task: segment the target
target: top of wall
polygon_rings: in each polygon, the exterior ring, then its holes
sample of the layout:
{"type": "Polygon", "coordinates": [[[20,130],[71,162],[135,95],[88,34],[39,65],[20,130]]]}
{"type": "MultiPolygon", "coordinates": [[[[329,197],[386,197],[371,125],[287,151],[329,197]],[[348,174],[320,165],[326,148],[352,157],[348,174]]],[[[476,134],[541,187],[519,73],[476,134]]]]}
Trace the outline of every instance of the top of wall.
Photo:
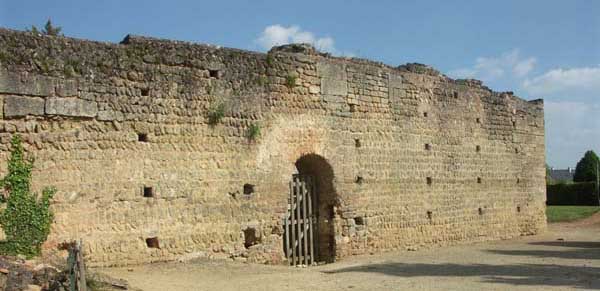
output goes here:
{"type": "MultiPolygon", "coordinates": [[[[379,62],[356,58],[336,57],[318,51],[309,45],[301,44],[286,45],[272,48],[268,54],[210,45],[130,35],[126,36],[120,43],[101,42],[65,37],[38,35],[30,32],[18,31],[0,28],[0,78],[4,67],[7,72],[28,72],[43,76],[66,79],[74,78],[88,82],[100,82],[104,80],[111,80],[112,76],[117,76],[135,81],[140,77],[135,75],[135,71],[145,65],[155,65],[181,69],[228,70],[228,82],[232,84],[242,79],[240,86],[245,92],[252,80],[248,80],[248,73],[252,72],[258,76],[267,74],[268,69],[265,64],[269,63],[269,55],[274,54],[295,55],[294,62],[308,62],[302,56],[321,62],[380,68],[403,75],[415,75],[437,80],[453,86],[466,87],[485,92],[492,98],[509,98],[528,107],[542,109],[543,101],[539,99],[527,102],[508,92],[494,92],[477,80],[471,79],[460,79],[456,80],[449,78],[433,68],[423,64],[411,63],[395,67],[379,62]],[[232,66],[246,66],[242,69],[231,69],[232,66]]],[[[43,89],[43,84],[28,89],[28,95],[46,96],[41,92],[35,92],[43,89]]],[[[155,81],[156,76],[145,76],[143,81],[155,81]]],[[[0,79],[0,93],[16,93],[3,90],[0,79]]]]}

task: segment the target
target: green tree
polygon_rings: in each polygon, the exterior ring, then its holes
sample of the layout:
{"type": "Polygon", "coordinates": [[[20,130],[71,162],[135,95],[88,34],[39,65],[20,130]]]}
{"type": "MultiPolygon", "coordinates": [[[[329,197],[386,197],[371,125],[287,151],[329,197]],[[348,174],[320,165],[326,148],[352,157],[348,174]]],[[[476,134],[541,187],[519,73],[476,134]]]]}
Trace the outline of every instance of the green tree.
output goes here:
{"type": "Polygon", "coordinates": [[[576,182],[596,182],[597,177],[596,176],[598,164],[600,161],[598,157],[594,151],[590,150],[585,153],[583,158],[578,162],[575,170],[574,179],[572,179],[576,182]]]}
{"type": "Polygon", "coordinates": [[[44,27],[41,31],[34,25],[32,25],[31,29],[26,30],[34,34],[42,34],[52,36],[62,36],[63,34],[61,33],[62,29],[60,26],[54,26],[51,21],[51,19],[48,19],[44,27]]]}
{"type": "Polygon", "coordinates": [[[2,201],[6,203],[6,207],[0,214],[0,223],[6,235],[6,240],[0,246],[0,251],[5,254],[12,255],[22,254],[28,257],[39,255],[41,251],[41,246],[45,242],[50,231],[50,227],[53,220],[53,214],[50,209],[50,200],[56,192],[54,188],[44,188],[41,197],[31,192],[31,173],[33,166],[33,158],[26,158],[20,136],[14,135],[12,141],[11,155],[8,161],[8,173],[0,181],[0,185],[4,190],[2,201]]]}
{"type": "Polygon", "coordinates": [[[50,19],[48,19],[42,31],[45,35],[56,36],[62,35],[61,34],[62,28],[59,26],[53,26],[50,19]]]}

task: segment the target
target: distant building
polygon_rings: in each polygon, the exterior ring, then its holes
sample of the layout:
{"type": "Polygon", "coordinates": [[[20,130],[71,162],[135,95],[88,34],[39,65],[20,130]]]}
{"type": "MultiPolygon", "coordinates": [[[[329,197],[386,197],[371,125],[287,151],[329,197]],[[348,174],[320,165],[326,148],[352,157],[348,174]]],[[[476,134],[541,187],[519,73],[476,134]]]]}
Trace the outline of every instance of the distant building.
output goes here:
{"type": "Polygon", "coordinates": [[[550,170],[549,174],[552,179],[556,181],[572,182],[573,180],[574,175],[575,171],[575,168],[569,167],[566,169],[558,169],[550,168],[550,170]]]}

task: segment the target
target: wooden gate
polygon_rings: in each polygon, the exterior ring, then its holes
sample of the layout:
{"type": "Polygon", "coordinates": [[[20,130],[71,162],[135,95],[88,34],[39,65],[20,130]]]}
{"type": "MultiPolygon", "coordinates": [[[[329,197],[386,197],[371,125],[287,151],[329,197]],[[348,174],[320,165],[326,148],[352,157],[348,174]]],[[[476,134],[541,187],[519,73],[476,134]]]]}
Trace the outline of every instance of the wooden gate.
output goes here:
{"type": "Polygon", "coordinates": [[[290,265],[311,265],[315,263],[316,249],[317,242],[316,237],[317,232],[316,227],[317,223],[316,202],[316,185],[314,177],[307,175],[293,175],[292,180],[289,184],[290,188],[288,202],[288,211],[284,220],[285,233],[284,236],[284,251],[290,265]]]}

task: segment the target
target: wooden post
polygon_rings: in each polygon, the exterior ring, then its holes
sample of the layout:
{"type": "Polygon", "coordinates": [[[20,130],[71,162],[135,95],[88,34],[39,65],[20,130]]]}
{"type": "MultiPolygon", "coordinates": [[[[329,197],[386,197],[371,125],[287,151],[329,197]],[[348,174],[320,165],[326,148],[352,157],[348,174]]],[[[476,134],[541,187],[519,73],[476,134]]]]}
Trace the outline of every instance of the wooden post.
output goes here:
{"type": "Polygon", "coordinates": [[[284,220],[285,230],[285,244],[286,256],[287,260],[291,263],[290,260],[291,256],[290,243],[290,224],[289,219],[291,219],[290,214],[290,207],[292,196],[292,181],[290,181],[289,184],[289,195],[287,209],[284,220]]]}
{"type": "Polygon", "coordinates": [[[309,236],[309,240],[310,264],[314,264],[314,245],[313,240],[314,242],[313,223],[313,201],[312,203],[313,188],[314,180],[311,176],[309,179],[309,189],[310,193],[308,193],[307,198],[307,204],[309,205],[308,210],[308,216],[309,236]]]}
{"type": "Polygon", "coordinates": [[[317,178],[313,177],[312,189],[314,197],[313,206],[314,207],[313,212],[315,217],[313,218],[315,219],[314,224],[316,227],[313,232],[314,236],[315,237],[310,239],[312,239],[311,244],[314,240],[314,247],[317,247],[316,248],[313,252],[313,263],[316,263],[317,258],[319,255],[319,216],[319,195],[317,185],[317,178]]]}
{"type": "Polygon", "coordinates": [[[300,243],[302,239],[301,220],[301,206],[301,201],[300,200],[302,197],[301,190],[302,192],[302,184],[300,177],[298,176],[296,187],[296,193],[295,191],[296,197],[296,214],[297,222],[296,220],[297,226],[296,224],[297,236],[298,236],[296,242],[294,242],[294,248],[296,248],[296,243],[298,248],[297,254],[298,252],[298,259],[297,264],[300,264],[302,261],[300,255],[302,247],[301,247],[300,243]]]}
{"type": "Polygon", "coordinates": [[[76,246],[72,246],[70,247],[69,248],[69,253],[67,263],[68,261],[69,281],[69,291],[77,291],[76,288],[77,281],[76,272],[76,260],[77,262],[76,253],[76,246]]]}
{"type": "Polygon", "coordinates": [[[600,206],[600,177],[598,174],[600,171],[598,168],[600,167],[600,161],[596,161],[596,195],[598,198],[598,206],[600,206]]]}
{"type": "Polygon", "coordinates": [[[310,184],[306,185],[309,181],[308,177],[305,177],[305,180],[302,186],[302,217],[303,225],[302,223],[303,233],[303,238],[302,242],[303,244],[303,248],[304,264],[307,265],[309,264],[308,247],[308,226],[309,228],[307,213],[307,199],[308,187],[310,187],[310,184]]]}
{"type": "Polygon", "coordinates": [[[79,283],[78,285],[79,291],[87,291],[86,275],[85,270],[85,265],[83,255],[83,241],[80,239],[78,246],[78,252],[77,252],[79,272],[79,283]]]}
{"type": "Polygon", "coordinates": [[[290,192],[291,198],[291,212],[290,210],[291,218],[291,238],[292,256],[292,260],[291,265],[295,265],[296,263],[296,251],[295,244],[296,240],[295,231],[295,222],[296,224],[295,215],[295,209],[296,205],[295,200],[295,196],[294,194],[296,186],[296,177],[294,177],[292,183],[292,188],[290,192]]]}

